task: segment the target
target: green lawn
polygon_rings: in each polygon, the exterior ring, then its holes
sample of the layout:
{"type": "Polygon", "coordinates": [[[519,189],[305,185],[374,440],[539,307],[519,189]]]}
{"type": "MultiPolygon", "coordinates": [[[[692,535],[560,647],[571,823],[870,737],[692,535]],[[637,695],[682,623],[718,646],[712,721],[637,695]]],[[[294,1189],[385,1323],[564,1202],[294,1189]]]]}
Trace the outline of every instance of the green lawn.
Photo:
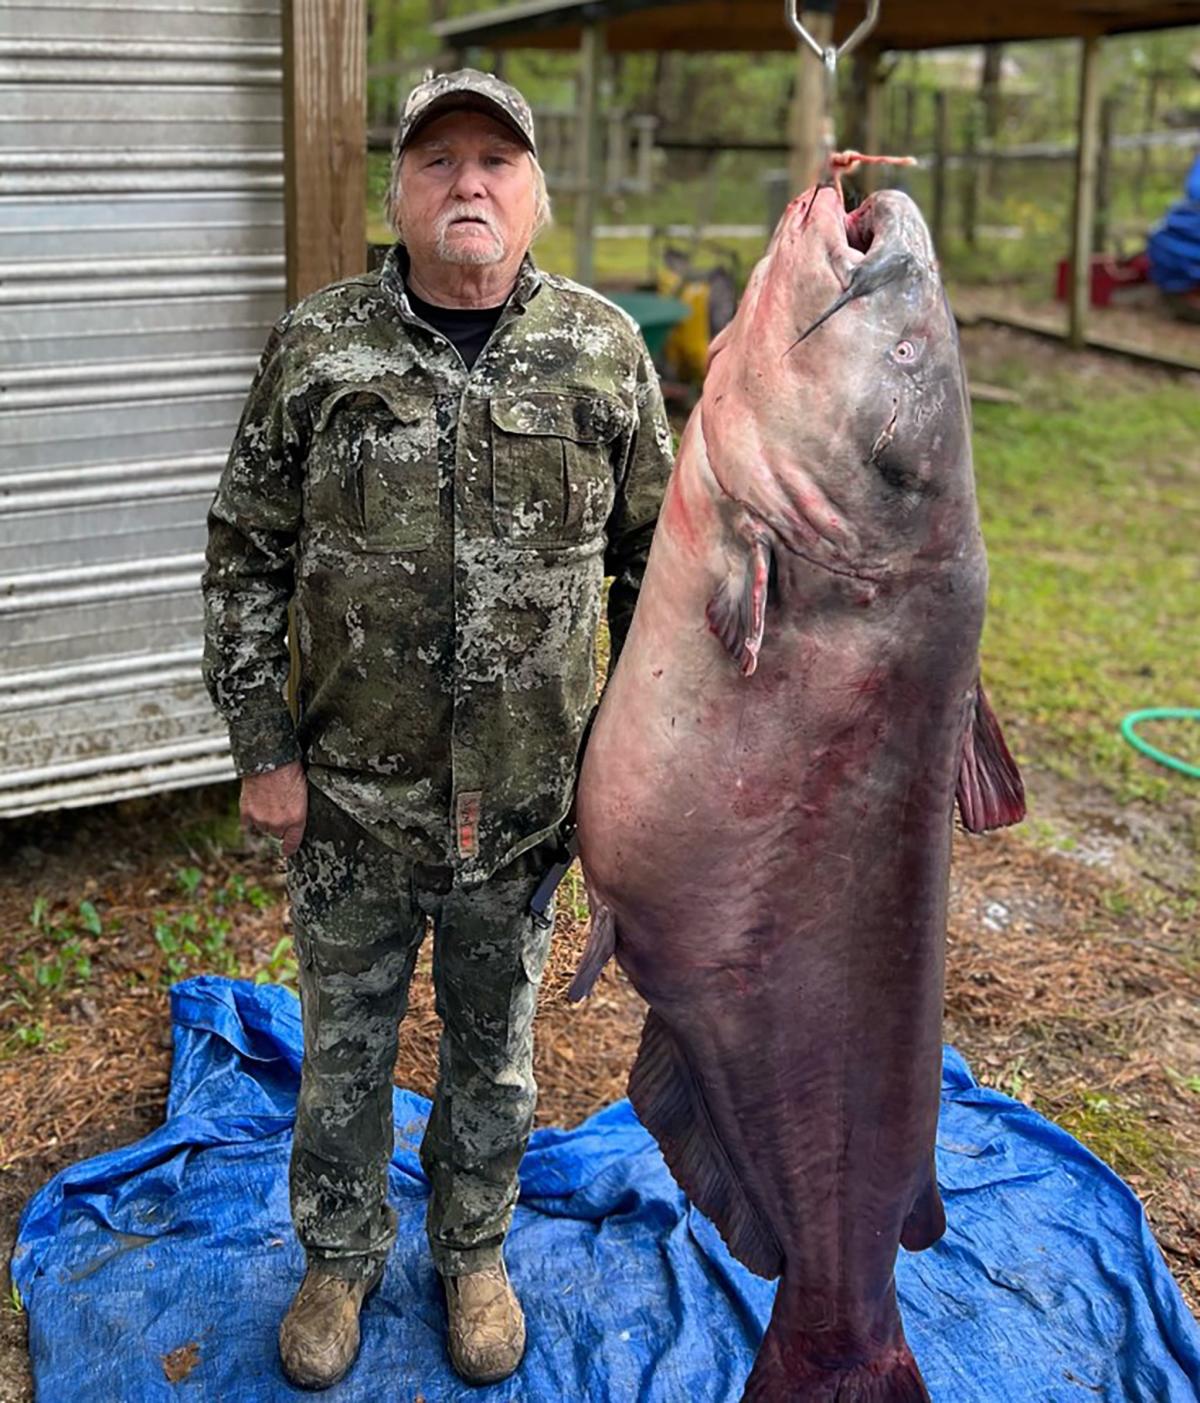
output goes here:
{"type": "MultiPolygon", "coordinates": [[[[1195,705],[1197,646],[1197,494],[1200,489],[1200,453],[1194,384],[1124,375],[1112,381],[1080,375],[1064,352],[1058,370],[1014,359],[989,368],[988,377],[1022,391],[1022,406],[976,405],[976,470],[991,569],[990,608],[984,643],[985,676],[1004,713],[1018,717],[1019,744],[1033,759],[1069,777],[1099,782],[1118,800],[1169,800],[1190,783],[1138,758],[1117,733],[1121,717],[1139,706],[1195,705]]],[[[1182,723],[1152,734],[1194,761],[1200,748],[1194,728],[1182,723]]]]}

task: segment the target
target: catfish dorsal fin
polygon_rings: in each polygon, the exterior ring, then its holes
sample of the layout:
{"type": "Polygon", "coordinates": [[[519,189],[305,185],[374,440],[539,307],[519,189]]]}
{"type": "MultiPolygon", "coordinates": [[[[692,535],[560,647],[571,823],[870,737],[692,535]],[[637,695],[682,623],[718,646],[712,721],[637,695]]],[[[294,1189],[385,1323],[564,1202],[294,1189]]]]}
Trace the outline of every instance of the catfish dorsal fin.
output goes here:
{"type": "Polygon", "coordinates": [[[729,570],[707,605],[706,614],[709,627],[737,664],[743,676],[751,676],[756,669],[764,631],[771,553],[766,537],[759,532],[752,532],[747,539],[745,552],[741,548],[741,538],[730,556],[729,570]]]}
{"type": "Polygon", "coordinates": [[[1024,818],[1026,812],[1024,786],[1018,769],[1007,747],[998,721],[979,681],[965,735],[956,795],[963,825],[969,832],[979,833],[1017,823],[1024,818]]]}

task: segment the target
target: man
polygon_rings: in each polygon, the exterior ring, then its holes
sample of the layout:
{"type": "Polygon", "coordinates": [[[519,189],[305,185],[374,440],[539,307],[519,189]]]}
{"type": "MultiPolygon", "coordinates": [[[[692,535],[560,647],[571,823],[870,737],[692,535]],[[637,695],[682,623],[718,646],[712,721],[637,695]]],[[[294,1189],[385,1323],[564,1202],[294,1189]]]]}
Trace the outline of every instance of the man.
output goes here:
{"type": "Polygon", "coordinates": [[[379,1281],[396,1226],[385,1198],[397,1029],[427,917],[434,923],[434,981],[443,1030],[438,1087],[421,1154],[431,1185],[427,1237],[446,1295],[450,1360],[469,1382],[497,1381],[515,1370],[524,1349],[524,1320],[501,1258],[533,1116],[532,1020],[553,921],[532,915],[529,902],[557,853],[595,692],[593,653],[603,575],[614,575],[608,608],[614,658],[630,621],[672,453],[657,377],[633,322],[594,292],[536,270],[527,249],[549,212],[529,107],[513,87],[466,69],[421,83],[410,96],[396,136],[389,207],[399,238],[379,272],[326,287],[283,316],[270,337],[209,516],[205,673],[212,699],[228,721],[245,822],[283,840],[299,965],[305,1050],[291,1166],[291,1210],[309,1269],[280,1329],[281,1362],[292,1381],[314,1389],[334,1383],[355,1360],[362,1300],[379,1281]],[[282,697],[289,666],[285,612],[294,594],[300,666],[296,725],[282,697]]]}

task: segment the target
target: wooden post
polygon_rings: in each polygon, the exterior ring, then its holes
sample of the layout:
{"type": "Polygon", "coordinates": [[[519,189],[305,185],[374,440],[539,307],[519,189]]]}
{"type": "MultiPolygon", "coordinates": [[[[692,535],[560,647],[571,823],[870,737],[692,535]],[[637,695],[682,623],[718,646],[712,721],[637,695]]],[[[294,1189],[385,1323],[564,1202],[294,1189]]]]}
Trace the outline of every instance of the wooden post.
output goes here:
{"type": "MultiPolygon", "coordinates": [[[[854,57],[856,94],[861,104],[854,138],[857,148],[865,154],[880,154],[882,149],[882,126],[883,98],[885,77],[879,49],[868,45],[859,50],[854,57]]],[[[864,197],[878,188],[881,180],[880,167],[865,165],[860,167],[855,176],[858,187],[864,197]]]]}
{"type": "Polygon", "coordinates": [[[935,251],[939,257],[944,255],[946,228],[948,132],[948,104],[947,93],[939,88],[934,94],[934,161],[932,175],[932,216],[931,229],[935,251]]]}
{"type": "Polygon", "coordinates": [[[980,190],[984,173],[982,165],[978,157],[978,114],[973,108],[969,108],[963,130],[963,158],[960,173],[960,186],[962,234],[967,247],[975,248],[977,243],[977,222],[980,190]]]}
{"type": "Polygon", "coordinates": [[[289,305],[328,283],[363,272],[366,266],[365,175],[366,132],[365,123],[366,37],[365,0],[283,0],[285,182],[287,293],[289,305]]]}
{"type": "MultiPolygon", "coordinates": [[[[789,140],[791,148],[789,175],[792,194],[796,194],[808,188],[818,178],[823,153],[822,144],[825,107],[826,76],[823,64],[807,45],[801,44],[797,47],[795,85],[789,124],[789,140]]],[[[801,21],[817,43],[826,46],[833,41],[833,14],[814,10],[802,10],[801,21]]]]}
{"type": "Polygon", "coordinates": [[[1100,39],[1089,34],[1081,40],[1079,81],[1078,128],[1072,227],[1068,341],[1073,348],[1081,350],[1086,340],[1086,325],[1090,296],[1090,254],[1093,249],[1097,158],[1099,129],[1100,39]]]}
{"type": "Polygon", "coordinates": [[[901,139],[899,145],[899,154],[913,156],[916,139],[916,117],[918,90],[915,83],[908,83],[904,89],[903,122],[901,139]]]}
{"type": "Polygon", "coordinates": [[[989,198],[995,198],[999,193],[998,175],[1001,164],[994,159],[993,154],[1000,133],[1001,117],[1001,84],[1003,68],[1003,44],[993,43],[984,46],[980,86],[980,95],[983,107],[983,145],[986,150],[984,192],[989,198]]]}
{"type": "Polygon", "coordinates": [[[1110,94],[1102,100],[1100,108],[1100,125],[1096,188],[1096,208],[1093,244],[1093,251],[1098,253],[1105,252],[1110,230],[1110,213],[1113,142],[1119,98],[1110,94]]]}
{"type": "Polygon", "coordinates": [[[602,179],[602,129],[599,98],[605,48],[604,26],[594,22],[584,25],[581,39],[578,96],[577,159],[577,190],[575,198],[575,278],[589,287],[595,278],[594,244],[599,192],[602,179]]]}
{"type": "MultiPolygon", "coordinates": [[[[1152,66],[1147,76],[1146,104],[1142,125],[1147,135],[1155,129],[1160,82],[1166,75],[1160,65],[1156,41],[1152,48],[1151,58],[1152,66]]],[[[1152,148],[1147,145],[1140,148],[1137,168],[1134,180],[1135,204],[1139,214],[1143,211],[1145,185],[1152,166],[1152,148]]]]}

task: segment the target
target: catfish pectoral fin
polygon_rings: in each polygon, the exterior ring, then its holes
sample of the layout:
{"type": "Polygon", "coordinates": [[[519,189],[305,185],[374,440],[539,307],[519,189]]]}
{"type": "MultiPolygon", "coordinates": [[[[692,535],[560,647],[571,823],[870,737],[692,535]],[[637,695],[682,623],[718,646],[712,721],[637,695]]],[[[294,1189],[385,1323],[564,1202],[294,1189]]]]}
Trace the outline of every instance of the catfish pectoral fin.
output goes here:
{"type": "Polygon", "coordinates": [[[652,1009],[645,1020],[638,1056],[629,1079],[629,1097],[639,1117],[656,1140],[675,1179],[693,1204],[716,1226],[732,1254],[751,1271],[768,1279],[781,1274],[784,1253],[772,1228],[753,1203],[715,1132],[702,1089],[692,1072],[686,1056],[665,1021],[652,1009]]]}
{"type": "Polygon", "coordinates": [[[999,724],[980,682],[977,686],[974,704],[965,735],[956,795],[963,826],[970,832],[979,833],[1020,822],[1026,813],[1024,787],[1018,768],[1007,747],[999,724]]]}
{"type": "Polygon", "coordinates": [[[706,615],[709,627],[737,664],[743,676],[750,676],[755,671],[763,637],[771,555],[768,543],[762,535],[753,535],[747,542],[746,552],[734,551],[729,572],[707,605],[706,615]]]}
{"type": "Polygon", "coordinates": [[[567,992],[568,1002],[580,1002],[590,994],[602,970],[614,953],[616,941],[616,925],[614,913],[607,905],[597,904],[593,899],[588,938],[578,969],[567,992]]]}

